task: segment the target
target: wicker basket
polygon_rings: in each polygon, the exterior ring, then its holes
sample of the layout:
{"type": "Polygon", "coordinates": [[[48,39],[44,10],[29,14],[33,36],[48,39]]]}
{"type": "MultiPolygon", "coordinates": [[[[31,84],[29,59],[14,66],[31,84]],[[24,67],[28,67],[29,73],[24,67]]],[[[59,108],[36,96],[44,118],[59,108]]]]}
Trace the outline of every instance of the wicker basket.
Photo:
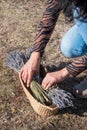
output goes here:
{"type": "Polygon", "coordinates": [[[56,114],[58,110],[58,107],[55,105],[48,106],[44,105],[39,102],[30,94],[29,89],[28,91],[24,84],[22,80],[21,79],[20,77],[20,81],[22,85],[24,91],[26,95],[29,100],[31,105],[36,113],[38,113],[40,116],[45,117],[51,116],[56,114]]]}

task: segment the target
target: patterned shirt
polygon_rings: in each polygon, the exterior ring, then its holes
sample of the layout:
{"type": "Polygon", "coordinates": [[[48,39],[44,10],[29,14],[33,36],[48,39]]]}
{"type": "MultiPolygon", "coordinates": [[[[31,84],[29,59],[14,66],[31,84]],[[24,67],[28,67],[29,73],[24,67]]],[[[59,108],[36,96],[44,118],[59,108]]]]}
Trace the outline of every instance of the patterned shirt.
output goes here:
{"type": "MultiPolygon", "coordinates": [[[[48,0],[45,12],[44,13],[41,21],[40,22],[38,27],[36,36],[34,40],[34,44],[32,46],[32,51],[40,52],[42,58],[42,56],[43,55],[46,45],[48,42],[50,38],[55,26],[59,15],[62,9],[62,6],[60,6],[60,2],[59,1],[61,0],[48,0]]],[[[70,74],[74,76],[76,76],[80,73],[87,69],[87,54],[83,55],[85,56],[79,57],[74,60],[69,64],[66,67],[70,74]]]]}

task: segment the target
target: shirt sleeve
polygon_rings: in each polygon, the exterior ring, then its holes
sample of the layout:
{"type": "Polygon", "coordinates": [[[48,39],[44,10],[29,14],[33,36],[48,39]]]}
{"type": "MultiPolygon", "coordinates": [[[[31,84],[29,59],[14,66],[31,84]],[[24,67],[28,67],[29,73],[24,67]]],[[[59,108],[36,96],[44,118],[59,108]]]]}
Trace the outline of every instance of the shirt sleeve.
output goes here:
{"type": "Polygon", "coordinates": [[[59,1],[62,1],[60,0],[48,0],[46,8],[41,21],[40,22],[38,27],[36,36],[34,40],[34,43],[31,48],[31,49],[33,53],[33,51],[40,52],[41,57],[42,56],[44,52],[44,50],[46,46],[46,45],[48,42],[55,26],[57,19],[61,10],[61,7],[59,1]]]}
{"type": "Polygon", "coordinates": [[[81,57],[74,59],[71,63],[66,66],[67,69],[72,76],[76,76],[82,72],[87,69],[87,53],[81,57]]]}

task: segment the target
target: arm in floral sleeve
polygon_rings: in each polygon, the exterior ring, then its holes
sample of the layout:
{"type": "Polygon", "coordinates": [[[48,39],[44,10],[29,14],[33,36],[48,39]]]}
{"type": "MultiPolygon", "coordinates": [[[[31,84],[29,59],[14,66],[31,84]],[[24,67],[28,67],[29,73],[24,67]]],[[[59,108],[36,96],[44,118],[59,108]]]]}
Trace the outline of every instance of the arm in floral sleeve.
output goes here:
{"type": "Polygon", "coordinates": [[[32,44],[32,50],[31,48],[32,52],[34,51],[39,52],[40,52],[41,57],[42,56],[44,52],[45,47],[49,40],[54,28],[59,14],[61,10],[60,2],[58,2],[62,0],[48,0],[45,12],[44,11],[43,17],[39,24],[36,36],[34,42],[33,46],[32,44]]]}
{"type": "Polygon", "coordinates": [[[76,76],[80,73],[87,69],[87,52],[84,56],[77,58],[76,59],[71,62],[73,63],[68,64],[66,67],[70,74],[74,76],[76,76]]]}

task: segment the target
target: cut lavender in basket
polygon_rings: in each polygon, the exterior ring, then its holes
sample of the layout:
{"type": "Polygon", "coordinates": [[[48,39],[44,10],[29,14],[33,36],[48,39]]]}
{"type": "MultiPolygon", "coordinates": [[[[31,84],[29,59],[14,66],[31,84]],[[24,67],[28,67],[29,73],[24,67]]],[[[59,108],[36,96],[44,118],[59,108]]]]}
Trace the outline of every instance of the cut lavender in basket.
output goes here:
{"type": "MultiPolygon", "coordinates": [[[[62,109],[68,107],[74,107],[73,102],[74,98],[72,94],[71,93],[64,90],[62,90],[57,88],[53,88],[49,90],[48,93],[49,98],[52,100],[52,103],[57,105],[59,109],[62,109]]],[[[13,69],[17,72],[19,72],[21,68],[27,61],[30,57],[32,50],[31,48],[30,51],[29,50],[26,56],[19,50],[16,50],[9,53],[7,58],[7,62],[6,60],[8,66],[12,69],[13,69]]],[[[41,75],[40,76],[39,74],[35,76],[34,79],[35,80],[40,84],[42,80],[41,75]]]]}

